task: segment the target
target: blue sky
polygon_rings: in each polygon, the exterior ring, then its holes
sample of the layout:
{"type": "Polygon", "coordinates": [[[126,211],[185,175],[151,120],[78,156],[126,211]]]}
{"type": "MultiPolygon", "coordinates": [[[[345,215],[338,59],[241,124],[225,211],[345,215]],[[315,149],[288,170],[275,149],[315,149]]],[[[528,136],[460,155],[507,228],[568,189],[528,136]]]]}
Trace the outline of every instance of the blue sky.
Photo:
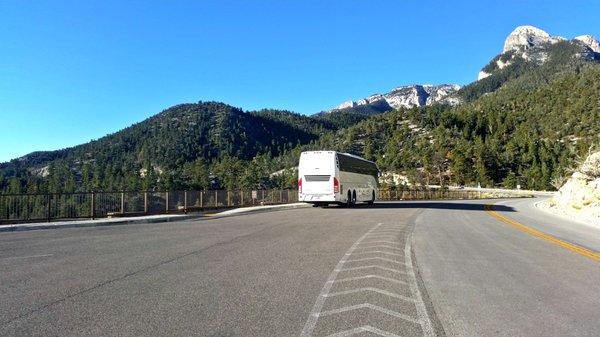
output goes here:
{"type": "Polygon", "coordinates": [[[474,80],[480,68],[501,50],[505,37],[518,25],[529,24],[568,38],[583,34],[600,35],[600,3],[595,1],[376,1],[307,1],[225,1],[0,1],[0,163],[36,150],[55,150],[95,139],[140,121],[174,104],[204,100],[218,100],[248,110],[272,107],[309,114],[333,107],[344,100],[360,98],[376,92],[384,92],[400,85],[418,83],[468,83],[474,80]]]}

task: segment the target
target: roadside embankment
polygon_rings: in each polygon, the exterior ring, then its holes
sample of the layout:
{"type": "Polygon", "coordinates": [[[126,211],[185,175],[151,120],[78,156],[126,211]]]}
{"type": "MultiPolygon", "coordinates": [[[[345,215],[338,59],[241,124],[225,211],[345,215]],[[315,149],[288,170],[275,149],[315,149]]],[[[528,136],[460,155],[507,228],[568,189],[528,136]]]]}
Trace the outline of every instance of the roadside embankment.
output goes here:
{"type": "Polygon", "coordinates": [[[595,226],[600,227],[600,151],[590,155],[577,170],[551,199],[537,204],[538,208],[551,212],[560,216],[565,216],[595,226]]]}

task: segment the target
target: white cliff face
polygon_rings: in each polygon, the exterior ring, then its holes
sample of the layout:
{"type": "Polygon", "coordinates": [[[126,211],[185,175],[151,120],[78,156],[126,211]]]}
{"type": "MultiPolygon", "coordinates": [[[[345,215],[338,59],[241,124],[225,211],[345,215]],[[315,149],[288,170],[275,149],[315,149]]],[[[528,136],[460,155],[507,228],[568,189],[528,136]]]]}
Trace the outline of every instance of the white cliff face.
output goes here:
{"type": "Polygon", "coordinates": [[[594,52],[596,53],[600,53],[600,44],[593,36],[589,35],[581,35],[583,36],[578,36],[573,39],[582,43],[588,47],[594,52]]]}
{"type": "Polygon", "coordinates": [[[589,224],[599,226],[600,228],[600,151],[590,155],[581,166],[567,181],[559,190],[555,196],[545,206],[554,212],[584,221],[589,224]]]}
{"type": "Polygon", "coordinates": [[[454,105],[459,103],[459,98],[452,96],[460,89],[460,85],[448,84],[440,85],[411,85],[398,87],[385,94],[375,94],[363,99],[355,101],[346,101],[332,110],[337,110],[365,105],[380,105],[385,104],[389,105],[390,109],[406,108],[417,107],[439,103],[442,103],[454,105]]]}
{"type": "Polygon", "coordinates": [[[480,80],[485,78],[491,75],[491,73],[488,73],[482,70],[478,74],[477,80],[480,80]]]}
{"type": "Polygon", "coordinates": [[[344,102],[335,108],[338,109],[342,109],[354,107],[356,103],[352,101],[348,101],[344,102]]]}
{"type": "MultiPolygon", "coordinates": [[[[511,65],[517,56],[529,62],[534,62],[538,64],[543,64],[549,59],[548,46],[567,39],[559,36],[552,36],[546,32],[536,27],[525,25],[514,29],[505,40],[502,52],[494,63],[487,66],[478,73],[478,81],[492,75],[494,71],[499,70],[511,65]]],[[[593,37],[589,35],[583,35],[575,38],[569,42],[576,43],[582,46],[582,51],[575,55],[581,58],[589,60],[596,60],[600,59],[600,43],[593,37]]]]}
{"type": "Polygon", "coordinates": [[[531,26],[518,26],[507,38],[504,44],[503,53],[514,50],[523,50],[549,43],[555,43],[565,38],[560,37],[552,37],[546,32],[538,28],[531,26]]]}

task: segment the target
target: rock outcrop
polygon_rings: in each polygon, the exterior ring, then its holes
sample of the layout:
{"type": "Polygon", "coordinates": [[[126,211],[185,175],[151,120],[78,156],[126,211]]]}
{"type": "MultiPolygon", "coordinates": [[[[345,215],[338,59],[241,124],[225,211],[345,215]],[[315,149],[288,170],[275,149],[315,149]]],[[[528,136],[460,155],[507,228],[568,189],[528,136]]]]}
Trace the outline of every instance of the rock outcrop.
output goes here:
{"type": "Polygon", "coordinates": [[[600,53],[600,44],[593,36],[589,35],[583,35],[581,36],[575,37],[574,40],[580,42],[589,48],[594,52],[596,53],[600,53]]]}
{"type": "Polygon", "coordinates": [[[550,201],[549,205],[551,209],[580,219],[596,225],[600,226],[600,151],[590,155],[581,166],[567,181],[550,201]]]}
{"type": "Polygon", "coordinates": [[[453,84],[443,84],[441,85],[415,85],[403,86],[396,88],[385,94],[375,94],[365,98],[355,101],[347,101],[335,107],[332,111],[337,110],[348,109],[366,105],[375,106],[384,111],[393,109],[417,107],[435,104],[447,104],[454,105],[459,103],[459,99],[454,95],[461,87],[453,84]]]}
{"type": "Polygon", "coordinates": [[[546,32],[536,27],[526,25],[517,27],[514,31],[509,34],[504,44],[503,53],[510,51],[520,51],[550,43],[555,43],[565,39],[561,37],[552,37],[546,32]]]}
{"type": "Polygon", "coordinates": [[[528,62],[534,62],[538,64],[543,64],[548,60],[549,54],[549,48],[556,43],[563,41],[578,45],[581,49],[576,55],[580,58],[588,60],[600,60],[600,44],[592,35],[583,35],[576,37],[572,40],[568,41],[564,38],[559,36],[552,36],[546,32],[536,27],[526,25],[518,27],[509,34],[504,43],[502,53],[497,56],[485,67],[479,72],[477,78],[480,80],[492,75],[497,71],[502,69],[514,63],[516,58],[522,59],[528,62]]]}

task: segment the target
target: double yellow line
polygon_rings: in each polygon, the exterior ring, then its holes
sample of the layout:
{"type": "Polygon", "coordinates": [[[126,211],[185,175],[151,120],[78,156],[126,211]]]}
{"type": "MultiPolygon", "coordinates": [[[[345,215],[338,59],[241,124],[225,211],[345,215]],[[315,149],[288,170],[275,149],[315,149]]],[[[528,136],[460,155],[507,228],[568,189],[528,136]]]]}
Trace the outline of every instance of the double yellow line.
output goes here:
{"type": "Polygon", "coordinates": [[[493,210],[492,204],[486,204],[484,207],[485,211],[492,217],[517,229],[523,232],[544,240],[576,253],[594,260],[600,262],[600,253],[565,241],[520,223],[501,214],[493,210]]]}

